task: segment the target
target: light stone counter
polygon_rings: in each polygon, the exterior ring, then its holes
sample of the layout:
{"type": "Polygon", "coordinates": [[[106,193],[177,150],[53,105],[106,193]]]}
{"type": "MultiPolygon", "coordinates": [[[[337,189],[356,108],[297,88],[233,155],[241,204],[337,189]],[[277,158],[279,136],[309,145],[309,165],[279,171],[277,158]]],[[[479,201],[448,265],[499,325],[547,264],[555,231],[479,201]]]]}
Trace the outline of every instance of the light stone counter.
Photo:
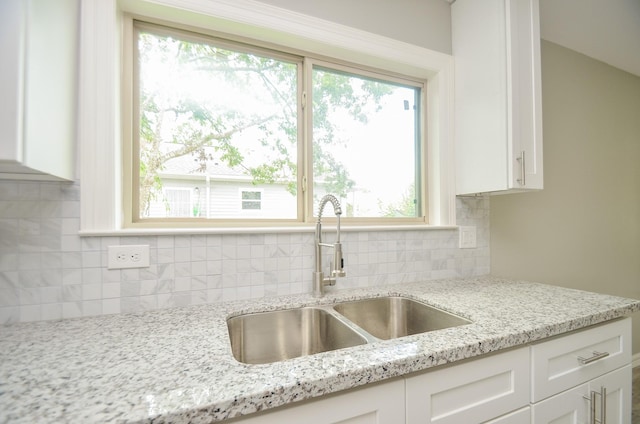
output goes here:
{"type": "Polygon", "coordinates": [[[483,277],[469,279],[445,280],[353,290],[340,290],[321,299],[303,295],[171,309],[150,312],[23,324],[0,327],[0,422],[43,423],[143,422],[200,423],[214,422],[430,368],[439,365],[523,344],[627,315],[640,309],[640,301],[532,283],[483,277]],[[303,357],[266,365],[246,365],[233,360],[228,341],[226,318],[231,315],[315,304],[325,304],[380,295],[405,295],[470,319],[473,323],[469,325],[303,357]]]}

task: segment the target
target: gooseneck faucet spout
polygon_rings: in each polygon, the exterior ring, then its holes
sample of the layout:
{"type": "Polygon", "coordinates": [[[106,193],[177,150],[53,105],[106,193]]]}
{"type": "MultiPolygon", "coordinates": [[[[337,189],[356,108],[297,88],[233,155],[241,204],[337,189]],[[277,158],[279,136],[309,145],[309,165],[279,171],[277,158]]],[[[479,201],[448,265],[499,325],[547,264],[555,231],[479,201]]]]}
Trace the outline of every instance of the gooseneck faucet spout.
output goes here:
{"type": "Polygon", "coordinates": [[[329,285],[334,286],[337,278],[346,276],[344,269],[344,262],[342,250],[342,245],[340,241],[340,219],[342,212],[340,204],[337,198],[331,194],[327,194],[319,201],[319,208],[315,234],[315,270],[313,274],[313,297],[321,297],[324,292],[324,286],[329,285]],[[336,241],[334,244],[322,243],[322,227],[321,222],[323,210],[327,203],[331,203],[337,218],[336,241]],[[334,248],[334,258],[333,263],[330,268],[330,276],[326,277],[322,271],[322,247],[334,248]]]}

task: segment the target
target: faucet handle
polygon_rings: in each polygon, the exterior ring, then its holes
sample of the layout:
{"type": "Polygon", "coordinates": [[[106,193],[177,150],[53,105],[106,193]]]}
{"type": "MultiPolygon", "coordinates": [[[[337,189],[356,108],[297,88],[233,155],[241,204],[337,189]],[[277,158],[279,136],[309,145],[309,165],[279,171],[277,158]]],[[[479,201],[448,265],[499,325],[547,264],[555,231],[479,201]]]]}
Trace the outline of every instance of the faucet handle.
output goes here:
{"type": "Polygon", "coordinates": [[[331,271],[332,278],[333,277],[345,277],[347,272],[341,269],[335,269],[331,271]]]}
{"type": "Polygon", "coordinates": [[[344,270],[344,260],[342,252],[342,243],[338,242],[334,244],[334,263],[331,268],[331,275],[334,277],[345,277],[346,273],[344,270]]]}

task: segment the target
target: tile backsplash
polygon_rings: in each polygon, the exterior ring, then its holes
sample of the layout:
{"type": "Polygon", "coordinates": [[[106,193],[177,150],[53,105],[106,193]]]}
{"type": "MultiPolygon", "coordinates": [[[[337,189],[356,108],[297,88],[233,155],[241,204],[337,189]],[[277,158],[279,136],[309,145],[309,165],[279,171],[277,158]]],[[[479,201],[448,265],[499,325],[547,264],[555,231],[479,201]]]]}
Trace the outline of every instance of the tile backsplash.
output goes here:
{"type": "MultiPolygon", "coordinates": [[[[313,233],[182,235],[132,237],[79,237],[79,185],[73,183],[0,181],[0,323],[46,320],[105,314],[132,312],[178,306],[311,292],[311,276],[314,266],[313,233]],[[120,244],[148,244],[150,248],[150,268],[107,270],[107,246],[120,244]]],[[[473,249],[458,249],[458,231],[453,229],[373,231],[344,231],[342,237],[347,275],[329,290],[410,282],[440,278],[489,274],[490,261],[489,242],[489,202],[487,197],[457,198],[457,224],[477,226],[477,247],[473,249]]],[[[325,240],[333,240],[330,233],[325,240]]]]}

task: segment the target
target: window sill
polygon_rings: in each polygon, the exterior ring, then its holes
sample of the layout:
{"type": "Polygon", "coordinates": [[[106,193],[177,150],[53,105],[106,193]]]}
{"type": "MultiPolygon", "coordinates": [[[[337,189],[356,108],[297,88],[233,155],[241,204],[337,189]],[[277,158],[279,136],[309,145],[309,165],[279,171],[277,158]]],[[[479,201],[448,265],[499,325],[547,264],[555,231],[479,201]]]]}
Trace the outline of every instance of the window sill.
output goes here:
{"type": "MultiPolygon", "coordinates": [[[[98,236],[102,237],[141,236],[191,235],[242,234],[289,233],[311,233],[315,231],[315,225],[301,225],[299,226],[275,227],[236,227],[214,228],[207,227],[195,228],[144,228],[109,230],[81,230],[78,234],[82,237],[93,237],[98,236]]],[[[417,224],[415,225],[395,225],[341,226],[341,232],[370,232],[393,231],[428,231],[455,230],[459,227],[455,225],[435,225],[417,224]]],[[[323,228],[330,230],[335,227],[328,225],[323,228]]]]}

